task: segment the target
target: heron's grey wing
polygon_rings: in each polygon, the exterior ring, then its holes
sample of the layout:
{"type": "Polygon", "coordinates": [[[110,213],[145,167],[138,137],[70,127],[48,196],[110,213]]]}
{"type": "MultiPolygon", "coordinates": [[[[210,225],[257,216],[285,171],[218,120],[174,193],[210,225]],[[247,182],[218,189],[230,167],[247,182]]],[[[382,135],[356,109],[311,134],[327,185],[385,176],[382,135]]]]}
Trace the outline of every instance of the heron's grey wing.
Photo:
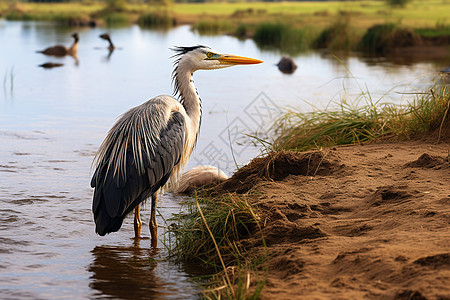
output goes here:
{"type": "Polygon", "coordinates": [[[163,186],[164,186],[172,173],[174,166],[180,162],[183,153],[185,138],[185,120],[182,114],[178,112],[173,112],[166,127],[161,131],[158,145],[154,149],[154,153],[150,155],[151,160],[149,162],[147,170],[148,179],[149,183],[152,188],[152,193],[156,192],[163,186]]]}
{"type": "Polygon", "coordinates": [[[127,152],[125,177],[120,172],[116,173],[112,171],[115,167],[114,163],[107,169],[107,163],[100,164],[93,176],[90,186],[95,187],[93,203],[93,211],[96,224],[96,232],[101,235],[119,230],[124,217],[143,201],[156,192],[166,183],[172,173],[174,166],[179,163],[181,158],[184,144],[185,130],[185,121],[183,115],[178,112],[173,112],[166,126],[161,130],[158,142],[153,148],[153,153],[141,153],[144,160],[145,171],[143,173],[138,171],[135,161],[136,157],[136,153],[132,153],[131,149],[127,152]]]}

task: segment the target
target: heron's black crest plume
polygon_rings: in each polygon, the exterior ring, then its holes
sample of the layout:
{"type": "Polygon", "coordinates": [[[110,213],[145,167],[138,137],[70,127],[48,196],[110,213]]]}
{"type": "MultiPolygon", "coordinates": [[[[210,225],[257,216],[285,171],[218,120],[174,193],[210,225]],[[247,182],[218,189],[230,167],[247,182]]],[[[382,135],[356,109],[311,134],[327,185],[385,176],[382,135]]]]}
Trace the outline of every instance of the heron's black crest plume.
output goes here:
{"type": "Polygon", "coordinates": [[[182,56],[182,55],[187,53],[196,49],[203,48],[207,48],[206,46],[202,45],[195,45],[197,46],[192,46],[188,47],[184,46],[176,46],[169,49],[171,50],[175,52],[176,52],[172,57],[172,58],[175,57],[182,56]]]}

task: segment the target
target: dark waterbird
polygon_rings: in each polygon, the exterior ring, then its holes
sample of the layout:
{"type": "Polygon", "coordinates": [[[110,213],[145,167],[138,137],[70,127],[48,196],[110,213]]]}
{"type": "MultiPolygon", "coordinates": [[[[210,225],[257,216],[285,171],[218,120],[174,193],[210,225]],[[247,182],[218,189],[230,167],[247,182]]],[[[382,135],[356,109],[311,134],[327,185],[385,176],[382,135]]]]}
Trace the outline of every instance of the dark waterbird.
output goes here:
{"type": "Polygon", "coordinates": [[[42,53],[46,55],[53,56],[62,57],[68,55],[75,57],[77,56],[79,37],[78,33],[75,33],[71,35],[73,36],[74,40],[73,44],[68,48],[63,45],[57,45],[52,47],[46,48],[47,49],[41,51],[37,51],[38,53],[42,53]]]}
{"type": "Polygon", "coordinates": [[[172,78],[174,85],[174,94],[178,96],[178,100],[166,95],[158,96],[124,113],[110,130],[98,151],[94,160],[95,172],[91,181],[91,186],[95,188],[93,199],[93,212],[96,225],[96,232],[101,236],[119,230],[125,216],[134,210],[135,214],[134,223],[135,237],[139,238],[142,223],[140,217],[140,204],[151,196],[151,218],[149,224],[152,241],[152,245],[156,246],[157,240],[156,208],[158,192],[169,182],[174,183],[187,163],[195,145],[201,122],[201,101],[193,82],[192,76],[195,71],[217,69],[243,64],[255,64],[263,62],[255,59],[231,55],[221,54],[208,47],[199,45],[191,47],[177,47],[173,49],[176,53],[172,78]]]}
{"type": "Polygon", "coordinates": [[[295,62],[292,58],[287,56],[283,56],[277,65],[279,70],[283,73],[289,74],[294,73],[297,68],[297,66],[295,62]]]}
{"type": "Polygon", "coordinates": [[[105,40],[108,41],[109,45],[107,48],[110,52],[114,51],[115,49],[115,47],[111,40],[110,35],[108,33],[104,33],[99,36],[100,38],[105,40]]]}
{"type": "Polygon", "coordinates": [[[109,45],[108,45],[107,49],[109,52],[106,58],[109,59],[114,51],[115,50],[120,48],[115,47],[115,46],[112,42],[110,35],[108,33],[104,33],[99,36],[100,38],[105,40],[107,41],[109,45]]]}

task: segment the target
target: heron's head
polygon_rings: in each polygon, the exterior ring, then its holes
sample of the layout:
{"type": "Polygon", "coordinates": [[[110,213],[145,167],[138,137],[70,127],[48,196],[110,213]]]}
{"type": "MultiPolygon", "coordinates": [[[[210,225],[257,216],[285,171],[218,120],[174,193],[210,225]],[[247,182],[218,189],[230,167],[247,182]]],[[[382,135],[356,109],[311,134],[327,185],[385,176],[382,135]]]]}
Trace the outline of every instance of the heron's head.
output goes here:
{"type": "Polygon", "coordinates": [[[263,61],[251,58],[227,54],[223,54],[210,48],[210,47],[198,45],[199,46],[187,47],[178,47],[171,49],[178,53],[173,56],[178,58],[176,62],[178,67],[187,68],[192,72],[199,70],[207,70],[224,68],[237,65],[255,64],[262,63],[263,61]]]}

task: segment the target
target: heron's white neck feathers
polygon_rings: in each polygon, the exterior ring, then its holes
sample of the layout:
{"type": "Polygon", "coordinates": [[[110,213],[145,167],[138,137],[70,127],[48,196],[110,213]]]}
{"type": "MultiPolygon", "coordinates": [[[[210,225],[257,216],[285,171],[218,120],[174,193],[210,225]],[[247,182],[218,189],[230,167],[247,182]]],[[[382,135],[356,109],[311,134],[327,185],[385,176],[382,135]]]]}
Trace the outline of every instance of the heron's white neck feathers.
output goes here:
{"type": "Polygon", "coordinates": [[[174,96],[178,96],[180,105],[182,106],[179,111],[185,116],[186,124],[184,150],[180,162],[175,167],[168,183],[173,187],[177,186],[180,175],[184,168],[187,164],[195,146],[200,127],[202,114],[201,100],[195,87],[193,80],[193,72],[197,70],[188,67],[188,64],[184,63],[182,59],[180,59],[175,62],[176,65],[173,72],[174,96]]]}
{"type": "Polygon", "coordinates": [[[181,60],[178,64],[174,70],[173,76],[174,84],[174,92],[175,96],[178,94],[180,102],[183,106],[189,118],[196,133],[197,134],[200,126],[202,114],[201,100],[195,87],[193,80],[193,74],[194,70],[185,66],[181,60]]]}

